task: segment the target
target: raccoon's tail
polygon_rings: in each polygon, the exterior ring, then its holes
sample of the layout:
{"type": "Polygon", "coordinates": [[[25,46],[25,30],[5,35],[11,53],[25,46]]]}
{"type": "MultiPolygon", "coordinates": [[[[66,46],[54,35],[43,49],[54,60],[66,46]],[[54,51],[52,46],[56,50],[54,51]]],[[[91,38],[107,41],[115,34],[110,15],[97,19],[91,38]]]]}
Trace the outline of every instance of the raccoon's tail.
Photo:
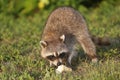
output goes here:
{"type": "Polygon", "coordinates": [[[91,37],[93,42],[97,45],[104,46],[109,46],[111,44],[109,38],[105,37],[100,37],[94,36],[92,35],[91,37]]]}

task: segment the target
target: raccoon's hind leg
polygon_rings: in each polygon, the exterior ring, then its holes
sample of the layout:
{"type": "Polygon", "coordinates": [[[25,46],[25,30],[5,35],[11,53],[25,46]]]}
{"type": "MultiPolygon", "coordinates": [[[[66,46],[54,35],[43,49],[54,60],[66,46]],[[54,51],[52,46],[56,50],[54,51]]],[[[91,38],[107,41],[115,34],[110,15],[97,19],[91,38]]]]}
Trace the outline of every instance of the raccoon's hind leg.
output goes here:
{"type": "Polygon", "coordinates": [[[96,63],[98,61],[96,53],[96,48],[89,35],[88,34],[84,34],[84,33],[80,36],[76,36],[76,37],[78,41],[81,45],[87,55],[91,58],[93,63],[96,63]]]}

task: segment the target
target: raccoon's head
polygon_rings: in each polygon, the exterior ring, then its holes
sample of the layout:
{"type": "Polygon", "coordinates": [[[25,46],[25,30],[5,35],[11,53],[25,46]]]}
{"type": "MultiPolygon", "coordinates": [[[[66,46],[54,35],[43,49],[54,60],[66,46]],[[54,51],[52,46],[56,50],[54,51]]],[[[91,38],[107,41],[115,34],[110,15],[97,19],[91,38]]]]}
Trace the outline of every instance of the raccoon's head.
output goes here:
{"type": "Polygon", "coordinates": [[[69,54],[68,49],[65,43],[64,44],[65,40],[65,35],[62,35],[59,39],[51,41],[40,41],[41,47],[42,47],[41,52],[41,56],[49,61],[51,65],[53,65],[58,66],[62,64],[66,64],[69,54]]]}

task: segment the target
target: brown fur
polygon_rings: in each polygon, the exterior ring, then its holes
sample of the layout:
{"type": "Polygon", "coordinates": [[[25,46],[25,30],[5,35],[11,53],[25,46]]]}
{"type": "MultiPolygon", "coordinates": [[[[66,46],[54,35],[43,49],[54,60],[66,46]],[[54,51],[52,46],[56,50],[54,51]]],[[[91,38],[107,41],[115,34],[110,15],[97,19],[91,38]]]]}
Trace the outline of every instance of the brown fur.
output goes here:
{"type": "Polygon", "coordinates": [[[93,42],[97,45],[103,46],[107,46],[111,44],[109,38],[105,37],[101,37],[93,36],[91,37],[93,42]]]}
{"type": "Polygon", "coordinates": [[[60,51],[66,52],[66,53],[70,55],[66,58],[68,58],[68,62],[71,63],[71,60],[77,53],[75,49],[75,44],[79,43],[83,48],[84,50],[92,60],[94,62],[96,62],[97,61],[96,48],[92,40],[91,39],[86,23],[84,19],[79,12],[73,9],[74,8],[66,7],[61,7],[57,9],[52,12],[48,18],[48,19],[45,26],[42,36],[42,39],[40,40],[45,41],[42,43],[48,44],[44,47],[42,47],[41,53],[42,57],[46,58],[46,56],[51,55],[55,55],[52,53],[57,52],[58,52],[58,55],[60,55],[60,51]],[[63,34],[65,36],[65,40],[61,41],[60,38],[63,34]]]}

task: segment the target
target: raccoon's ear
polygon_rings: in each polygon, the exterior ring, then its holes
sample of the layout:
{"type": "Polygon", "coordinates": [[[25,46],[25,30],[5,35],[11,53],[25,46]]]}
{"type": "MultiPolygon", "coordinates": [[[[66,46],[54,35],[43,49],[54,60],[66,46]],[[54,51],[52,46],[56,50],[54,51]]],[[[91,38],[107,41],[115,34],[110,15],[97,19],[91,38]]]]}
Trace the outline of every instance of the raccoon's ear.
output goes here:
{"type": "Polygon", "coordinates": [[[45,41],[40,41],[40,44],[42,48],[45,48],[47,46],[47,42],[45,41]]]}
{"type": "Polygon", "coordinates": [[[63,36],[60,36],[60,39],[63,43],[65,40],[65,35],[61,35],[63,36]]]}

